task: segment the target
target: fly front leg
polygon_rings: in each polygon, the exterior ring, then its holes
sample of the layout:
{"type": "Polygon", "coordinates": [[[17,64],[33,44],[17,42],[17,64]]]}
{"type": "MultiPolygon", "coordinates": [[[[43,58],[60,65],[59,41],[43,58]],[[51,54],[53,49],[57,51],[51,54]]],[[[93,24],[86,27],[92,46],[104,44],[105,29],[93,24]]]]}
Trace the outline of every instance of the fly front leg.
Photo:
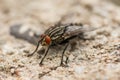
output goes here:
{"type": "Polygon", "coordinates": [[[42,65],[43,61],[48,53],[49,50],[51,46],[52,45],[48,46],[47,50],[46,50],[45,54],[41,60],[39,64],[40,65],[42,65]]]}
{"type": "MultiPolygon", "coordinates": [[[[68,43],[66,43],[65,47],[62,53],[61,61],[60,66],[65,66],[63,62],[63,60],[64,54],[66,50],[69,45],[69,41],[68,43]]],[[[67,59],[68,59],[68,58],[67,57],[67,59]]]]}
{"type": "Polygon", "coordinates": [[[37,44],[37,46],[35,50],[34,49],[33,53],[27,55],[29,58],[31,56],[38,50],[40,42],[42,41],[40,39],[37,44]]]}

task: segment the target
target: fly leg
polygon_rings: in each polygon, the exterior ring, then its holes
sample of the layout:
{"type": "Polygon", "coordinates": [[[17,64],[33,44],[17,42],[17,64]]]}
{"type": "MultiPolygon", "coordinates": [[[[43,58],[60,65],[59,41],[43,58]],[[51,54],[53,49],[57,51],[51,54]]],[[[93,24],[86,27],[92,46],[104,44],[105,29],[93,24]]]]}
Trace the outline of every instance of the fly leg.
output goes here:
{"type": "MultiPolygon", "coordinates": [[[[68,43],[66,43],[65,47],[62,53],[62,56],[60,66],[65,66],[63,62],[63,60],[64,54],[66,50],[69,45],[69,41],[68,43]]],[[[66,60],[67,61],[68,60],[68,56],[66,60]]]]}
{"type": "Polygon", "coordinates": [[[36,48],[33,53],[29,54],[28,57],[31,56],[38,50],[40,42],[42,41],[40,40],[39,40],[36,48]]]}
{"type": "Polygon", "coordinates": [[[49,46],[48,47],[45,53],[45,54],[41,60],[39,64],[40,65],[42,65],[43,61],[48,53],[49,50],[51,45],[49,46]]]}
{"type": "Polygon", "coordinates": [[[65,64],[67,64],[69,59],[69,58],[70,57],[66,56],[65,64]]]}

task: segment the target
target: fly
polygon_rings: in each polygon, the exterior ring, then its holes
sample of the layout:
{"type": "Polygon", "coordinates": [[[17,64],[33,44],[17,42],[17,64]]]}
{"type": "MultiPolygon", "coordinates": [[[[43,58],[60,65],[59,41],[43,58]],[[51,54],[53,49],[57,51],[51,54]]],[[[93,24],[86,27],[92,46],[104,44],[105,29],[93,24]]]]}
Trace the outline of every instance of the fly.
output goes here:
{"type": "Polygon", "coordinates": [[[41,35],[40,36],[40,40],[38,41],[36,49],[32,52],[34,53],[32,53],[27,56],[31,56],[37,51],[40,44],[43,46],[47,46],[47,48],[44,54],[44,55],[41,60],[39,64],[42,65],[43,61],[48,53],[48,52],[51,46],[52,47],[54,45],[59,45],[63,43],[65,44],[64,51],[63,49],[61,60],[60,66],[63,66],[64,65],[63,60],[64,54],[66,50],[69,45],[70,40],[76,37],[81,35],[82,34],[87,31],[91,31],[91,30],[84,28],[82,24],[78,24],[76,23],[74,24],[60,24],[53,26],[48,29],[41,35]]]}

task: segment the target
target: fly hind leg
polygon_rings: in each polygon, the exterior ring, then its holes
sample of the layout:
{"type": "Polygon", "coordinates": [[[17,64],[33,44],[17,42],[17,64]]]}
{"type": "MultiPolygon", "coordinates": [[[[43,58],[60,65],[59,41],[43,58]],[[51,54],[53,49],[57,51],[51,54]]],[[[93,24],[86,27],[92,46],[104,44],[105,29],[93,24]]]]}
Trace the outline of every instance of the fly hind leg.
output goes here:
{"type": "MultiPolygon", "coordinates": [[[[66,43],[65,47],[62,53],[61,61],[60,66],[65,66],[65,63],[64,65],[63,60],[64,54],[66,50],[69,45],[69,41],[68,43],[66,43]]],[[[68,57],[66,58],[66,62],[67,64],[68,57]]]]}

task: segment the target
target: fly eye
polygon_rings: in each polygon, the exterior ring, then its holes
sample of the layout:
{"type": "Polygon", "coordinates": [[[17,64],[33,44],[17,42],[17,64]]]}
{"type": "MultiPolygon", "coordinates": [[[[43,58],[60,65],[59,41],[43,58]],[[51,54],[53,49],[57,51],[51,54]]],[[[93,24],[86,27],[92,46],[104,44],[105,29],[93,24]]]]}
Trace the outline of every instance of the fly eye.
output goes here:
{"type": "Polygon", "coordinates": [[[45,36],[45,42],[49,45],[51,41],[51,38],[49,36],[45,36]]]}

